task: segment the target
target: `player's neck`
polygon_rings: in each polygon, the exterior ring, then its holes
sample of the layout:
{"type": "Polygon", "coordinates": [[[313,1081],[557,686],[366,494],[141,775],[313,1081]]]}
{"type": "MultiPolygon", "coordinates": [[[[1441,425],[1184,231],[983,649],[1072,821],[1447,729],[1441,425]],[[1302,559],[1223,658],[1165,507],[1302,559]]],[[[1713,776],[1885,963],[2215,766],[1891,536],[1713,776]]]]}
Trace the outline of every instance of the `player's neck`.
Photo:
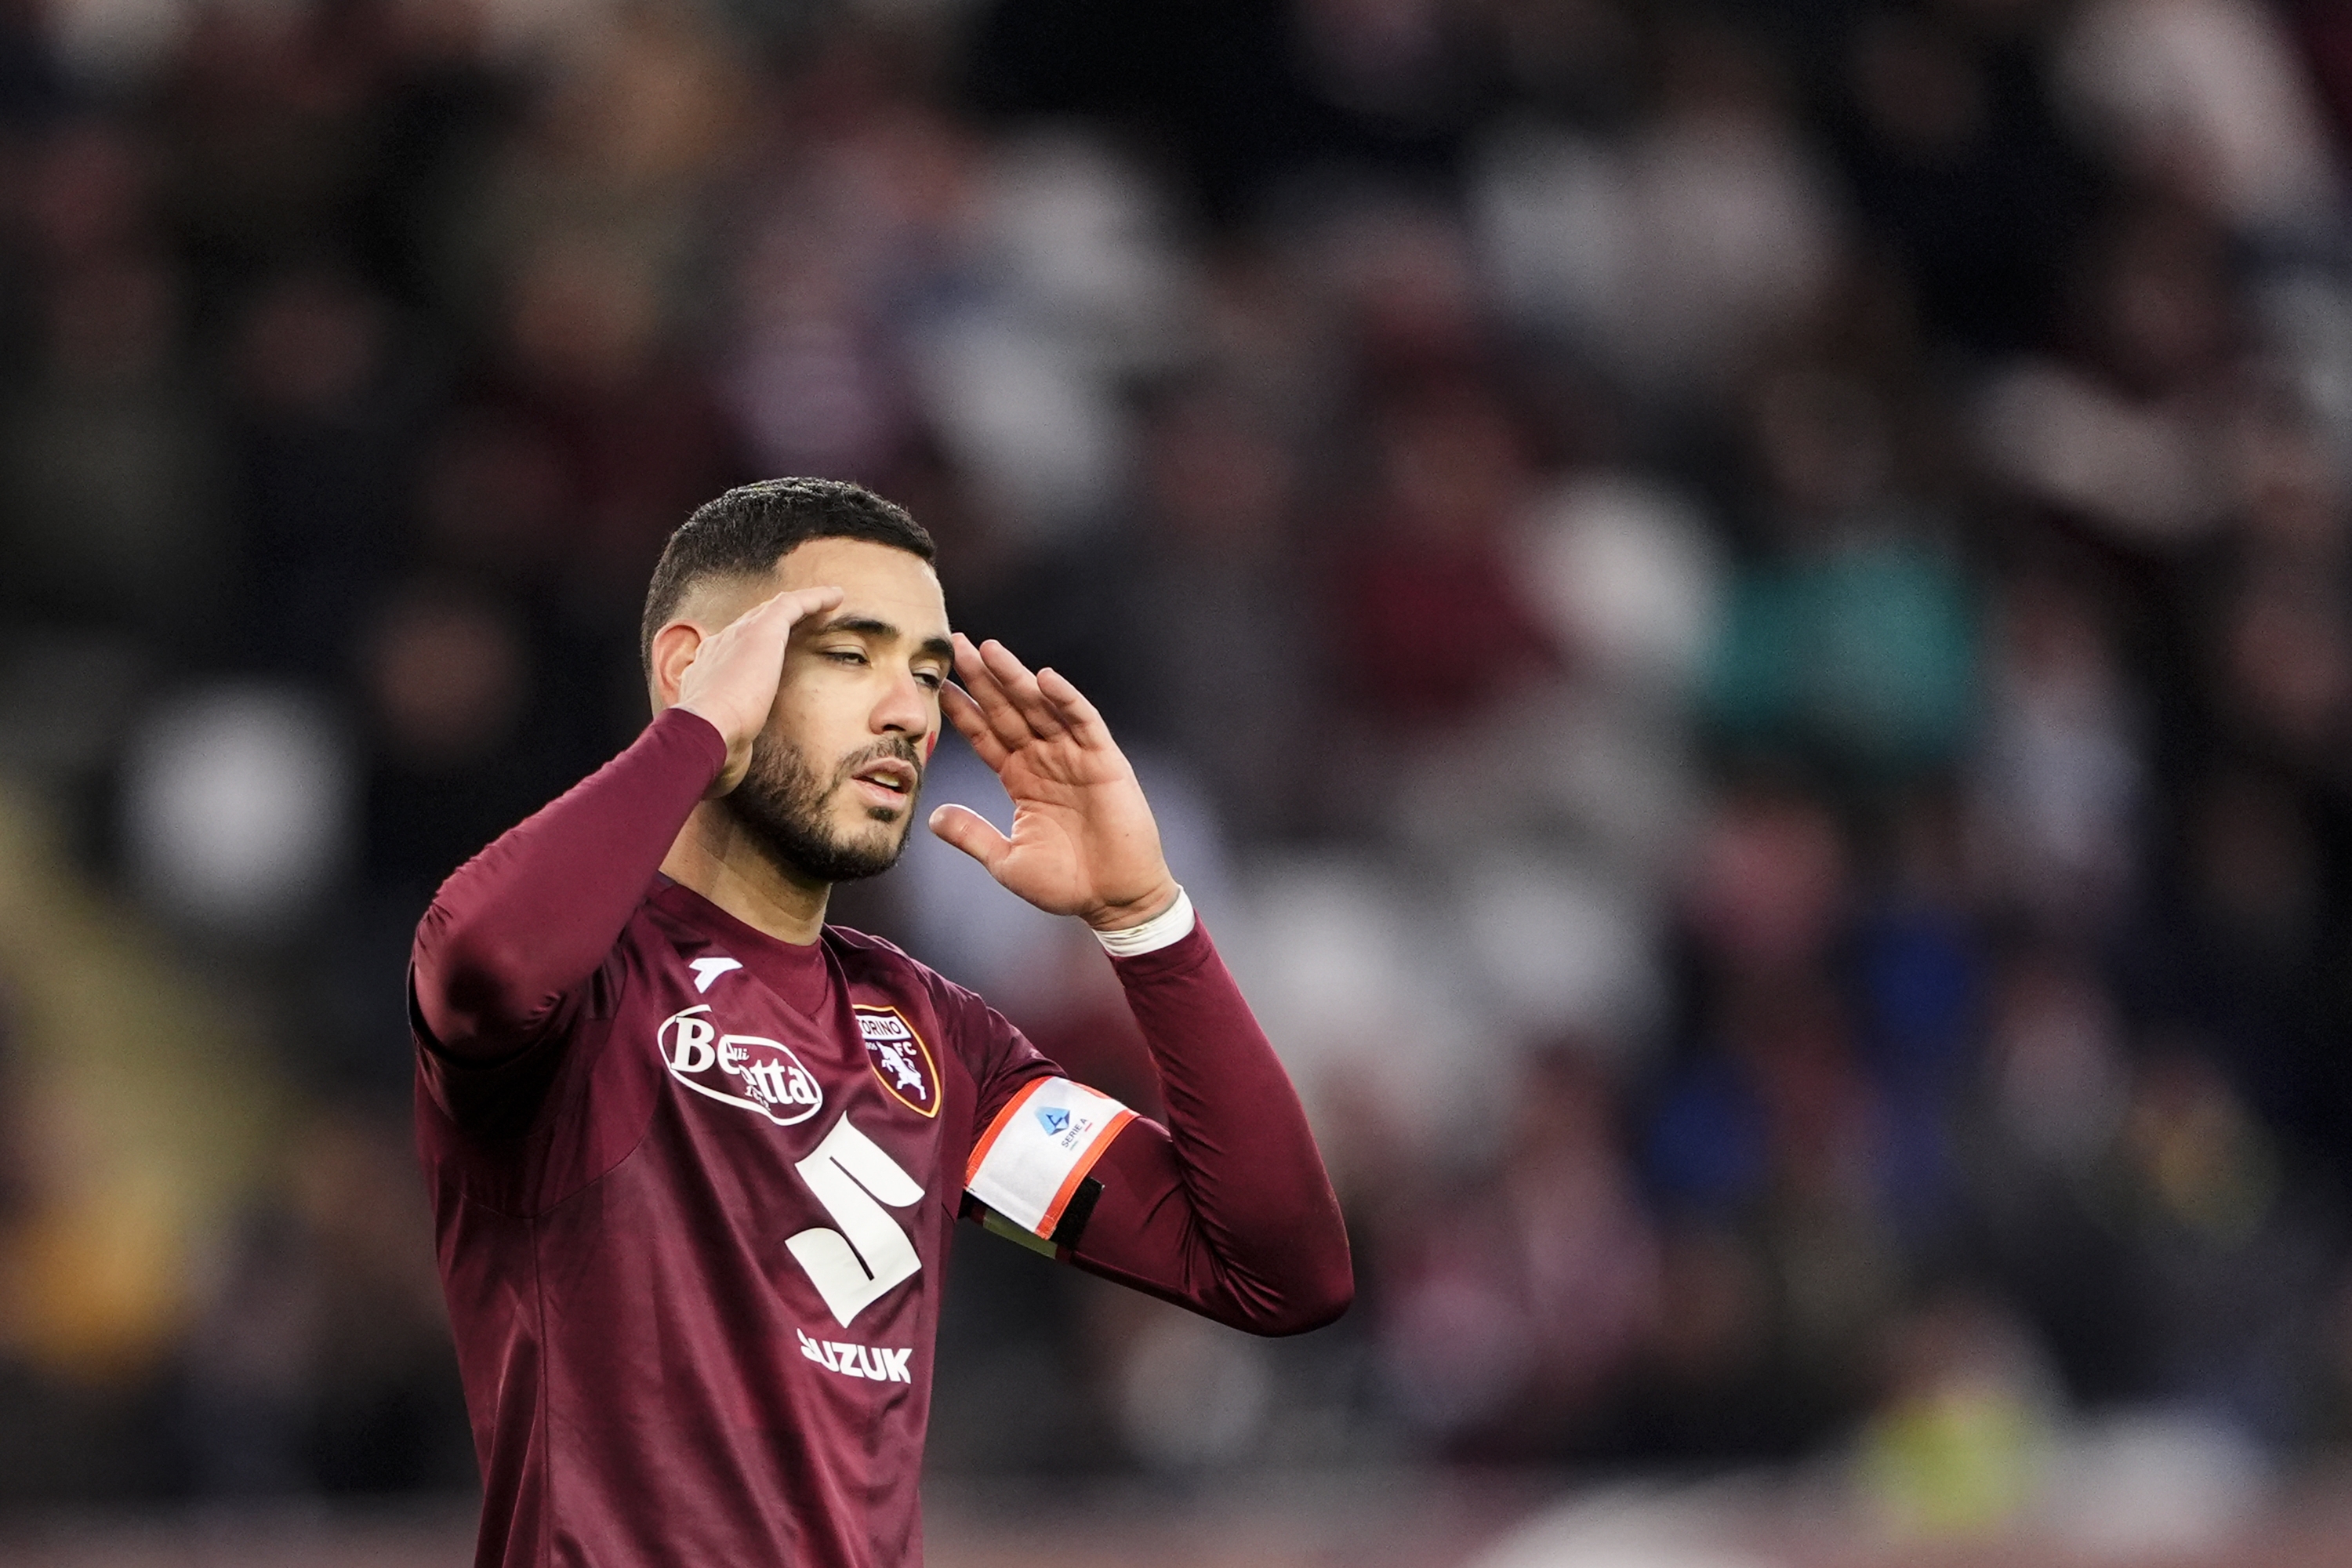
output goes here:
{"type": "Polygon", "coordinates": [[[831,886],[789,876],[753,843],[733,818],[713,801],[698,805],[659,868],[672,880],[698,893],[737,920],[782,942],[805,945],[819,939],[831,886]]]}

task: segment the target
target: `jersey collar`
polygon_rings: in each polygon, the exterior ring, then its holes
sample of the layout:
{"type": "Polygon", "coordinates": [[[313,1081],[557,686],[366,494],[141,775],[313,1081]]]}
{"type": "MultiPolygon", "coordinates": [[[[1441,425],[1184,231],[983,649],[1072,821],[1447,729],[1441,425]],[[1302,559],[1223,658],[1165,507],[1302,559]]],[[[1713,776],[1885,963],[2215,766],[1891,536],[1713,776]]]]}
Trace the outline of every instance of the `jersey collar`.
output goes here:
{"type": "Polygon", "coordinates": [[[735,958],[763,984],[797,1010],[813,1016],[824,1010],[829,988],[829,970],[822,941],[807,944],[790,943],[744,923],[700,894],[664,876],[658,877],[651,897],[656,905],[679,921],[709,934],[714,953],[735,958]]]}

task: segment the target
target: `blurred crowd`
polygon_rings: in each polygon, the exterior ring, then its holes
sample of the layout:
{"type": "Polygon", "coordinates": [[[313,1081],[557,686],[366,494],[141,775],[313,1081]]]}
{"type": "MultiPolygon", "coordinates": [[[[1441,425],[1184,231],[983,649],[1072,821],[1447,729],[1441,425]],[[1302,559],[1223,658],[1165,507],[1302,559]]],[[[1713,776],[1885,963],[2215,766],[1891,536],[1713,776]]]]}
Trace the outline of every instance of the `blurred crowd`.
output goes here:
{"type": "MultiPolygon", "coordinates": [[[[1169,1473],[1402,1460],[1677,1469],[1843,1454],[1886,1507],[1925,1523],[1998,1517],[2032,1487],[2032,1454],[2086,1411],[2180,1411],[2279,1465],[2352,1438],[2352,18],[2311,0],[0,0],[0,1498],[165,1498],[459,1488],[472,1470],[406,1131],[405,942],[432,889],[460,859],[624,744],[644,719],[635,610],[667,531],[727,484],[787,471],[855,478],[905,504],[937,535],[953,616],[1088,689],[1139,758],[1177,863],[1303,1088],[1352,1222],[1360,1298],[1340,1327],[1293,1345],[1250,1342],[985,1241],[961,1248],[940,1354],[937,1468],[1169,1473]]],[[[981,989],[1069,1068],[1150,1109],[1153,1079],[1099,957],[930,841],[835,910],[981,989]]],[[[946,746],[927,789],[1002,816],[984,769],[946,746]]]]}

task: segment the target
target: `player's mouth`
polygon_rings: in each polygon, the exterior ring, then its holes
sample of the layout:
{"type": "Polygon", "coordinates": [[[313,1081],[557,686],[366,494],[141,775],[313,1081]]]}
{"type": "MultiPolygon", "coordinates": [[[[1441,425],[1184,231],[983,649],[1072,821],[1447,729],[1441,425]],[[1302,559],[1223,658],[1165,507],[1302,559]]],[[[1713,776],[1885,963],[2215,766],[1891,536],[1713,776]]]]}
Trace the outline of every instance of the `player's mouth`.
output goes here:
{"type": "Polygon", "coordinates": [[[869,805],[889,807],[903,807],[911,800],[919,781],[919,772],[911,763],[894,758],[885,758],[867,764],[853,775],[853,781],[866,797],[869,805]]]}

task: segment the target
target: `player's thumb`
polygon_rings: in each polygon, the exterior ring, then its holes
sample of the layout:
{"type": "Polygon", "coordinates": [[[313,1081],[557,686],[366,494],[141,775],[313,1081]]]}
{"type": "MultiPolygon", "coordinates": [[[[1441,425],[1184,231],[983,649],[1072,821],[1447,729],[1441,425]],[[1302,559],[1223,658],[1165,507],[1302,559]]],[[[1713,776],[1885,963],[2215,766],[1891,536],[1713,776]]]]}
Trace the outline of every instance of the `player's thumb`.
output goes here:
{"type": "Polygon", "coordinates": [[[929,816],[929,826],[935,836],[976,859],[992,873],[1011,847],[1008,839],[991,824],[971,809],[958,805],[941,805],[929,816]]]}

